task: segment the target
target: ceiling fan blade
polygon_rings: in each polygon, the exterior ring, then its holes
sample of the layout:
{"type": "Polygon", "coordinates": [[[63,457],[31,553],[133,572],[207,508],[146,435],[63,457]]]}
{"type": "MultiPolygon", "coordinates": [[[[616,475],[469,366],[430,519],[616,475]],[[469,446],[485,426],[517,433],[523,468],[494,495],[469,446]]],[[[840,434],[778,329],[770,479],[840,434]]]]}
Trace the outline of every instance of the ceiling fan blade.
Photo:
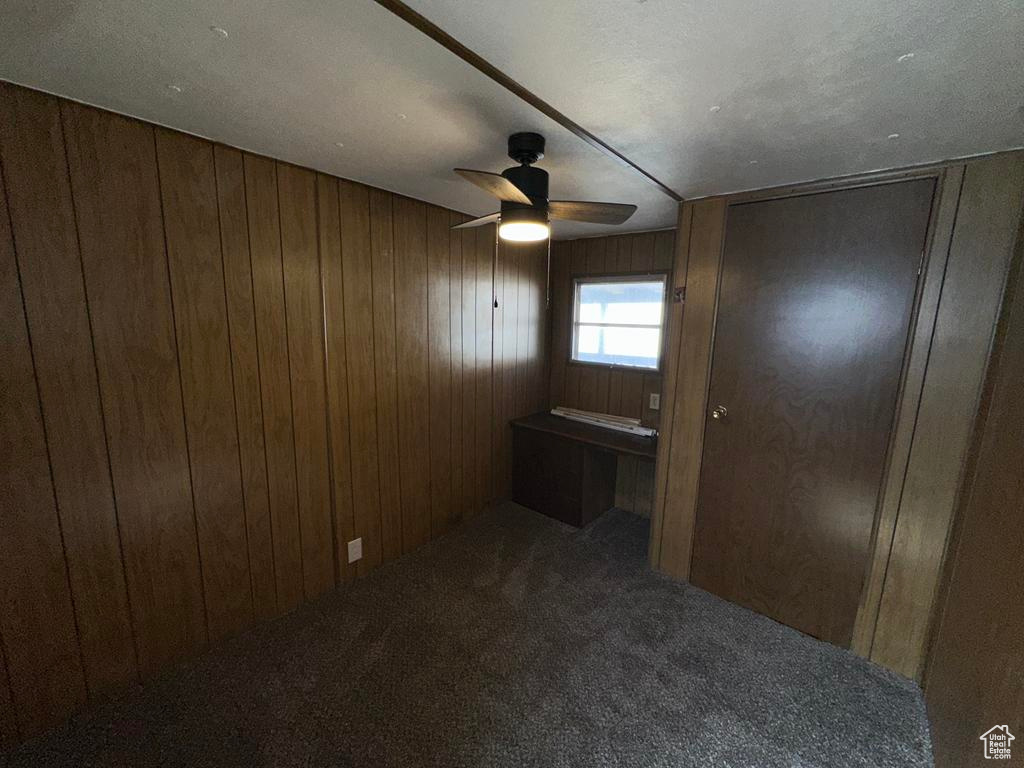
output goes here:
{"type": "Polygon", "coordinates": [[[456,168],[455,172],[464,178],[500,200],[507,202],[513,202],[528,205],[532,204],[531,199],[510,181],[499,174],[468,169],[456,168]]]}
{"type": "Polygon", "coordinates": [[[637,209],[637,205],[596,202],[578,201],[551,201],[548,206],[548,212],[551,219],[563,219],[593,223],[615,225],[624,223],[637,209]]]}
{"type": "Polygon", "coordinates": [[[460,229],[466,229],[481,226],[488,224],[497,222],[500,216],[500,213],[493,213],[488,215],[466,221],[450,227],[451,230],[460,229]]]}

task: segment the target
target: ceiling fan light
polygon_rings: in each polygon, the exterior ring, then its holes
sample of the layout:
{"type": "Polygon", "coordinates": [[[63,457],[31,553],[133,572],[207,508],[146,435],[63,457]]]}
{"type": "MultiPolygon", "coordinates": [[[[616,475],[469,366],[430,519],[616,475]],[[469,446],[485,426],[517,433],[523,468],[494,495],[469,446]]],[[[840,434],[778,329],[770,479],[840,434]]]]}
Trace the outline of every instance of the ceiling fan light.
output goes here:
{"type": "Polygon", "coordinates": [[[522,221],[502,222],[499,226],[499,237],[504,240],[515,242],[534,242],[547,239],[550,235],[550,229],[548,224],[540,222],[522,221]]]}

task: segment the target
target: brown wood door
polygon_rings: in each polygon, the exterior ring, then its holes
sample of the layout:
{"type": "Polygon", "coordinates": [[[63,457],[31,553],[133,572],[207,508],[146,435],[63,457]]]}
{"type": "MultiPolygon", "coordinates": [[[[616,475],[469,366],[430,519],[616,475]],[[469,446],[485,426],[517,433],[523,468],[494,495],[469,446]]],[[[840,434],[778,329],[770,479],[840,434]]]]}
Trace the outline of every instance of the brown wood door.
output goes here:
{"type": "Polygon", "coordinates": [[[934,187],[928,179],[735,205],[728,212],[698,503],[691,578],[694,584],[836,645],[849,646],[868,559],[873,522],[880,489],[934,187]],[[714,418],[719,405],[727,412],[714,418]]]}

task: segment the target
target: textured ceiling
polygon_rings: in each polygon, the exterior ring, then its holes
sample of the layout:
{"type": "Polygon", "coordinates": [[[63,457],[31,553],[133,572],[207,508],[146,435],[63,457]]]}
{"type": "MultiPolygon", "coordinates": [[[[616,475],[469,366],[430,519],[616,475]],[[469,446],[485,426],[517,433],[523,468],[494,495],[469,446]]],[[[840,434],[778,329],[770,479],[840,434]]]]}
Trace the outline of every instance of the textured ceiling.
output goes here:
{"type": "Polygon", "coordinates": [[[513,8],[502,0],[405,0],[409,5],[687,198],[927,162],[1024,146],[1024,0],[589,0],[585,2],[517,0],[513,8]]]}
{"type": "Polygon", "coordinates": [[[674,225],[676,204],[636,174],[575,137],[416,30],[370,0],[330,2],[99,0],[4,0],[0,28],[0,78],[36,88],[477,215],[494,212],[498,204],[451,172],[457,166],[497,171],[512,164],[505,154],[507,134],[519,130],[537,130],[548,138],[547,157],[539,164],[552,174],[551,198],[637,203],[639,210],[623,229],[560,222],[555,225],[557,237],[674,225]],[[210,27],[226,29],[226,37],[210,27]]]}
{"type": "MultiPolygon", "coordinates": [[[[1024,144],[1024,0],[790,0],[776,2],[669,0],[591,0],[583,2],[471,0],[407,0],[409,5],[688,198],[1013,148],[1024,144]]],[[[510,164],[504,154],[505,137],[514,130],[536,130],[547,135],[553,197],[637,203],[640,210],[621,231],[672,226],[676,205],[643,179],[571,135],[371,0],[285,2],[226,0],[5,0],[0,28],[0,77],[477,215],[495,210],[484,195],[450,173],[456,165],[497,171],[510,164]]],[[[611,232],[607,227],[558,223],[557,236],[611,232]]]]}

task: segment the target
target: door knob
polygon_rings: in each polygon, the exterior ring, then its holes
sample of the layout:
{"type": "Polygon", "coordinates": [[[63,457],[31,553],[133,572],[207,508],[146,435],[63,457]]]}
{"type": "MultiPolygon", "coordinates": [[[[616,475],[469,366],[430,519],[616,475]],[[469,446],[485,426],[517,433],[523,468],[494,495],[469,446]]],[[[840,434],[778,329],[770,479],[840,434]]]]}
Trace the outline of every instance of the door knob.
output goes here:
{"type": "Polygon", "coordinates": [[[711,414],[713,419],[720,420],[724,419],[727,415],[728,411],[726,407],[722,405],[718,405],[713,409],[711,414]]]}

